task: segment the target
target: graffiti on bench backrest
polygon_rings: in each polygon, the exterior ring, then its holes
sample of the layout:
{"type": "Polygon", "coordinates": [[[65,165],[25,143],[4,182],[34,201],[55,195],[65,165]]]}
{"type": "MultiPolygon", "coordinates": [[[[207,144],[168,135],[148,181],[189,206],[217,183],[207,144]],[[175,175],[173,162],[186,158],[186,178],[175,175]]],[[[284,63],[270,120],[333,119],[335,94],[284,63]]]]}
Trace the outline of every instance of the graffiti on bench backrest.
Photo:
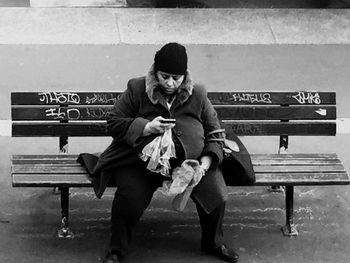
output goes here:
{"type": "Polygon", "coordinates": [[[57,103],[58,104],[79,104],[80,102],[80,97],[79,95],[75,93],[65,92],[40,92],[42,93],[38,93],[40,102],[47,104],[57,103]]]}
{"type": "MultiPolygon", "coordinates": [[[[109,104],[114,104],[118,100],[120,95],[117,97],[113,96],[113,94],[101,94],[95,93],[90,96],[86,96],[85,102],[77,93],[65,92],[42,92],[38,93],[39,99],[42,104],[84,104],[94,105],[109,104]]],[[[95,106],[97,107],[81,108],[55,107],[45,109],[45,116],[53,120],[67,120],[96,119],[100,120],[106,118],[111,108],[99,107],[95,106]]]]}
{"type": "Polygon", "coordinates": [[[271,98],[270,94],[268,93],[236,93],[232,94],[232,99],[236,102],[242,102],[240,101],[251,103],[263,103],[270,104],[272,103],[270,98],[271,98]]]}
{"type": "Polygon", "coordinates": [[[86,112],[88,117],[96,119],[102,119],[106,118],[110,110],[111,109],[103,108],[86,108],[86,112]]]}
{"type": "Polygon", "coordinates": [[[301,104],[319,104],[321,103],[321,99],[318,93],[318,92],[299,92],[295,95],[293,96],[291,96],[301,104]]]}
{"type": "Polygon", "coordinates": [[[46,116],[47,117],[53,117],[54,120],[62,120],[66,119],[71,120],[77,120],[80,118],[81,114],[79,109],[75,108],[64,109],[64,110],[60,108],[50,108],[45,110],[46,116]]]}
{"type": "Polygon", "coordinates": [[[102,104],[110,104],[110,103],[114,104],[118,99],[111,94],[93,94],[92,97],[86,96],[86,104],[97,104],[95,103],[102,104]]]}

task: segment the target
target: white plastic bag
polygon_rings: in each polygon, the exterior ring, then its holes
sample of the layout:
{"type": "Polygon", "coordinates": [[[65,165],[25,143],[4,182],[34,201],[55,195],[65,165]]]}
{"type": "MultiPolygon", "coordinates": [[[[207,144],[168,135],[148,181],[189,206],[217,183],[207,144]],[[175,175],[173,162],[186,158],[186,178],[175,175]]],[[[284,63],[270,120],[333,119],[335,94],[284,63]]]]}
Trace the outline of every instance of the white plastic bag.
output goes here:
{"type": "Polygon", "coordinates": [[[167,129],[164,133],[157,137],[151,142],[144,147],[140,156],[143,161],[149,160],[147,167],[150,171],[162,174],[163,175],[169,177],[171,176],[169,170],[171,169],[169,160],[176,157],[175,148],[172,138],[172,133],[171,129],[167,129]]]}
{"type": "Polygon", "coordinates": [[[181,166],[174,169],[172,175],[172,181],[163,181],[163,187],[161,188],[161,192],[166,195],[176,195],[173,200],[172,205],[175,210],[179,211],[183,211],[186,205],[191,193],[193,189],[200,181],[203,175],[203,174],[199,167],[200,166],[198,161],[189,159],[184,161],[181,166]]]}

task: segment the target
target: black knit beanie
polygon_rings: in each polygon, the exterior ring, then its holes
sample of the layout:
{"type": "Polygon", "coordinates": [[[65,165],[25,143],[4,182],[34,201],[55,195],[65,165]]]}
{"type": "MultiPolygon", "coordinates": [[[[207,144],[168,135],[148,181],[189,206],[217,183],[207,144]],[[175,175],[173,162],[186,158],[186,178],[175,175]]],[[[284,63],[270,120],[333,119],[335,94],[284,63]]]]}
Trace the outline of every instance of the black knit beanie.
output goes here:
{"type": "Polygon", "coordinates": [[[154,72],[161,71],[171,74],[181,75],[185,75],[187,70],[187,63],[188,59],[185,47],[180,44],[176,43],[168,43],[162,47],[158,52],[157,50],[154,60],[154,72]]]}

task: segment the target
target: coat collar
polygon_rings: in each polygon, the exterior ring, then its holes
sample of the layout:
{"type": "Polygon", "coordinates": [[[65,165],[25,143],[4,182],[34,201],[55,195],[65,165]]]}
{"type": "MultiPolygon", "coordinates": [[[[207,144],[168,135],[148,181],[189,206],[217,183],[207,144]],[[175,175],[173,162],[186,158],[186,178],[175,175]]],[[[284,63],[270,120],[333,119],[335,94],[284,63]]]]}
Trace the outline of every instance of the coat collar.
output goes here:
{"type": "MultiPolygon", "coordinates": [[[[146,92],[150,101],[154,104],[158,103],[164,100],[164,98],[161,93],[158,80],[156,78],[154,70],[154,65],[152,65],[146,77],[146,92]]],[[[182,105],[192,94],[194,83],[192,79],[189,71],[187,69],[186,75],[184,80],[180,86],[178,91],[177,98],[180,102],[182,105]]]]}

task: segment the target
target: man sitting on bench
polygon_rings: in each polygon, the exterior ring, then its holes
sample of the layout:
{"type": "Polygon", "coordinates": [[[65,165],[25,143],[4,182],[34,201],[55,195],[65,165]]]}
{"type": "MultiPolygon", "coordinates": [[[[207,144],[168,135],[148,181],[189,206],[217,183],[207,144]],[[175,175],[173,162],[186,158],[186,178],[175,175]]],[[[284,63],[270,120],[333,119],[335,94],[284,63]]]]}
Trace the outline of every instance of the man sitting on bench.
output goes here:
{"type": "MultiPolygon", "coordinates": [[[[185,47],[177,43],[168,43],[156,53],[153,64],[146,77],[131,79],[128,83],[127,89],[116,103],[107,120],[107,133],[113,137],[113,142],[101,155],[94,169],[92,182],[97,196],[101,197],[108,184],[113,182],[117,189],[112,205],[111,218],[112,224],[109,251],[103,263],[119,262],[126,254],[131,240],[133,229],[148,206],[156,189],[161,186],[166,177],[158,173],[152,172],[147,169],[147,164],[140,159],[139,155],[143,148],[150,142],[168,129],[172,129],[173,139],[176,151],[176,158],[170,160],[172,168],[179,166],[186,159],[195,159],[199,161],[201,172],[205,175],[192,192],[191,197],[196,205],[202,230],[201,249],[208,254],[229,262],[238,262],[238,256],[234,250],[225,245],[223,238],[222,225],[227,197],[227,189],[221,171],[218,167],[223,158],[222,141],[205,141],[206,135],[215,130],[221,129],[215,110],[207,97],[207,91],[201,86],[194,83],[187,68],[187,55],[185,47]],[[177,119],[172,121],[168,123],[165,119],[177,119]]],[[[216,132],[216,137],[222,136],[216,132]]]]}

